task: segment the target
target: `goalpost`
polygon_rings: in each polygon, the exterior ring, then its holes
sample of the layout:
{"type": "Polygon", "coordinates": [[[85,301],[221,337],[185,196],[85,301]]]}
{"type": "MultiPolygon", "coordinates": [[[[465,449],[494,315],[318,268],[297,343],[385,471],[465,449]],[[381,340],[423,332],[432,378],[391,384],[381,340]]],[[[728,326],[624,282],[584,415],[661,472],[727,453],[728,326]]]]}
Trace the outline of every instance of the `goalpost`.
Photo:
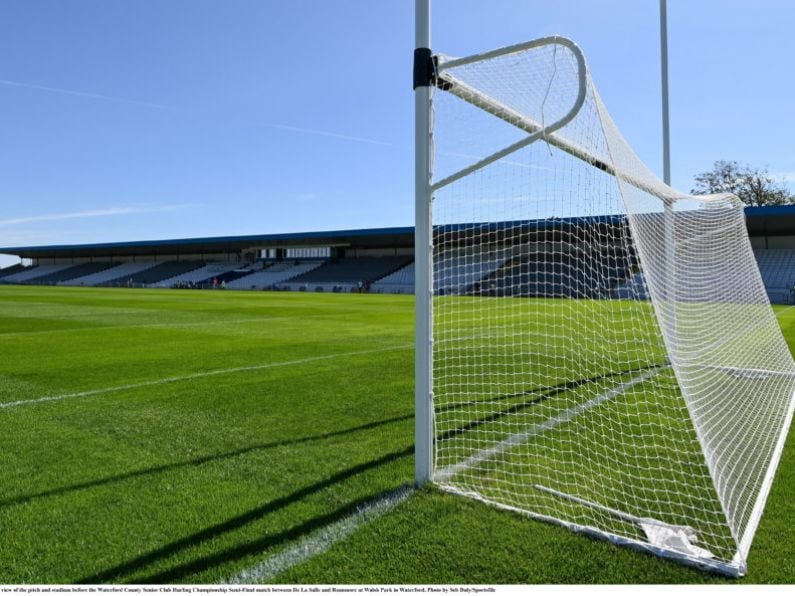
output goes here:
{"type": "Polygon", "coordinates": [[[746,559],[769,492],[795,408],[795,366],[767,298],[746,231],[742,202],[732,195],[688,196],[662,183],[640,161],[617,130],[596,90],[579,47],[563,37],[549,37],[463,58],[431,53],[429,0],[416,0],[415,64],[416,480],[618,543],[731,576],[745,574],[746,559]]]}

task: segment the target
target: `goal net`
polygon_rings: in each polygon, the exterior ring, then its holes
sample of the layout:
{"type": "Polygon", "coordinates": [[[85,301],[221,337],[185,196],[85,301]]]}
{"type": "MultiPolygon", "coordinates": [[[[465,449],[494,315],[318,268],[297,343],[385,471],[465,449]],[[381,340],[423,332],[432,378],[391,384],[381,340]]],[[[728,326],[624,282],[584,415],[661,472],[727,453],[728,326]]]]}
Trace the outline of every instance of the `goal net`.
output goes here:
{"type": "Polygon", "coordinates": [[[432,480],[442,488],[731,576],[742,574],[792,416],[795,367],[771,308],[747,236],[742,203],[732,195],[689,196],[664,185],[638,160],[605,110],[576,44],[555,36],[463,59],[434,56],[431,99],[431,259],[416,266],[432,278],[431,318],[432,480]]]}

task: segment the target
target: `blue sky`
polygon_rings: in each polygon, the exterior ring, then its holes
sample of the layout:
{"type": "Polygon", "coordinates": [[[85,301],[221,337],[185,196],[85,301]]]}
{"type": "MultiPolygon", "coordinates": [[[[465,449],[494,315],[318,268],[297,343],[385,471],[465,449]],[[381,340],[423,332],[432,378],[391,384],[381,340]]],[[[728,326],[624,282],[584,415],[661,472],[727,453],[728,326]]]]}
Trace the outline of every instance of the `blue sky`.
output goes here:
{"type": "MultiPolygon", "coordinates": [[[[413,222],[411,57],[413,44],[413,0],[2,0],[0,12],[0,246],[35,245],[405,225],[413,222]]],[[[674,186],[690,189],[693,177],[719,159],[741,160],[795,180],[795,119],[792,114],[795,1],[780,0],[669,0],[672,165],[674,186]]],[[[658,0],[433,0],[433,47],[450,55],[462,55],[554,33],[571,37],[585,50],[594,80],[620,129],[653,171],[661,172],[659,76],[658,0]]]]}

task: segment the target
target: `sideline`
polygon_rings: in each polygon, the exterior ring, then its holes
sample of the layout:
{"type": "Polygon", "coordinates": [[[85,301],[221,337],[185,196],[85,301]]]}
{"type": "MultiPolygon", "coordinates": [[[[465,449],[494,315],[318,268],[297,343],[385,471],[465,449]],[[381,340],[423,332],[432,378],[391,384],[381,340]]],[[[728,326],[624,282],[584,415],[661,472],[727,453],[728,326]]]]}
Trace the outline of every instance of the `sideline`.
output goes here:
{"type": "Polygon", "coordinates": [[[338,358],[410,349],[414,348],[413,344],[373,350],[365,350],[310,357],[297,360],[215,370],[153,380],[119,386],[97,389],[79,392],[4,403],[0,403],[0,409],[4,409],[27,405],[31,405],[48,402],[52,402],[117,392],[184,381],[189,381],[201,378],[267,369],[297,365],[338,358]]]}

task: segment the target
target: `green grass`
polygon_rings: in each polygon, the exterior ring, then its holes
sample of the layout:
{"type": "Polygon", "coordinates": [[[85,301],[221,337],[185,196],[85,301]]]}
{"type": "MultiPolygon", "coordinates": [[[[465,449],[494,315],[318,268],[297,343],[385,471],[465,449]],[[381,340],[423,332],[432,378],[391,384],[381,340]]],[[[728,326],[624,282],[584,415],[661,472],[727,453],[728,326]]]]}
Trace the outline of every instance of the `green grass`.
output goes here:
{"type": "MultiPolygon", "coordinates": [[[[413,479],[413,297],[389,296],[22,287],[0,286],[0,404],[107,389],[115,390],[0,409],[0,583],[143,582],[214,583],[230,577],[293,545],[297,540],[351,513],[358,506],[413,479]]],[[[571,533],[564,529],[430,488],[419,491],[390,513],[366,525],[329,550],[275,577],[276,582],[349,583],[723,582],[727,580],[571,533]]],[[[795,503],[795,448],[788,445],[749,559],[747,582],[791,582],[795,577],[795,503]]],[[[778,317],[791,346],[795,340],[795,308],[778,317]]]]}

